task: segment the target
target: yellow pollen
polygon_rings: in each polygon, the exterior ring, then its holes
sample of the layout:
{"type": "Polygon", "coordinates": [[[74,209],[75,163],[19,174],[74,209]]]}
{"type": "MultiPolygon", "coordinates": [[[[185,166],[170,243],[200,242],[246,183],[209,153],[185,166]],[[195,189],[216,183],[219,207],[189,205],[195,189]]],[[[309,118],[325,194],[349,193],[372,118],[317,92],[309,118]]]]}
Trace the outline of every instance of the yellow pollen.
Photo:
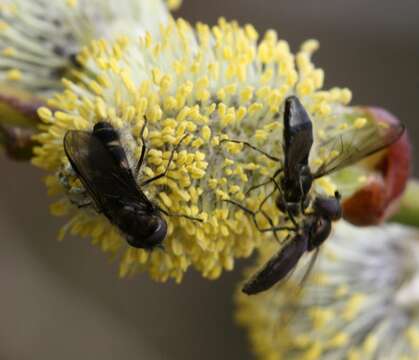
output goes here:
{"type": "Polygon", "coordinates": [[[405,332],[405,334],[409,342],[411,347],[416,351],[418,351],[419,349],[419,329],[413,326],[410,326],[405,332]]]}
{"type": "Polygon", "coordinates": [[[22,79],[22,72],[20,70],[16,69],[13,69],[8,71],[6,76],[8,80],[14,81],[18,81],[22,79]]]}
{"type": "MultiPolygon", "coordinates": [[[[256,210],[272,183],[248,194],[246,190],[270,177],[279,165],[241,143],[219,142],[225,139],[248,141],[263,150],[281,158],[283,149],[282,122],[284,99],[291,94],[300,94],[304,106],[315,109],[315,128],[326,139],[345,91],[338,89],[319,92],[325,74],[312,63],[311,56],[319,44],[312,40],[304,43],[297,55],[292,54],[287,42],[279,39],[274,31],[269,31],[258,43],[258,34],[250,24],[243,28],[222,18],[214,28],[198,23],[196,30],[184,20],[170,21],[155,38],[147,32],[140,41],[122,37],[112,42],[103,40],[96,41],[82,50],[80,56],[87,71],[77,71],[71,81],[63,80],[65,90],[47,103],[55,112],[43,107],[38,111],[43,123],[37,136],[40,146],[36,148],[33,163],[50,171],[55,181],[48,181],[47,185],[51,193],[62,196],[65,201],[52,207],[54,214],[71,216],[65,232],[89,237],[106,252],[121,253],[121,277],[146,269],[154,280],[164,281],[170,278],[180,281],[184,272],[191,266],[206,277],[215,278],[224,270],[233,270],[235,258],[250,256],[266,236],[257,230],[252,219],[238,207],[225,201],[231,199],[256,210]],[[119,132],[121,145],[132,167],[138,162],[143,145],[141,132],[145,123],[144,137],[147,151],[137,180],[138,184],[165,171],[172,153],[176,149],[167,174],[142,189],[149,200],[176,217],[162,214],[168,225],[164,250],[156,249],[148,253],[128,246],[124,234],[101,213],[92,208],[81,211],[68,195],[84,189],[72,168],[63,150],[63,138],[68,130],[91,131],[97,121],[107,121],[119,132]],[[200,217],[202,223],[188,217],[200,217]]],[[[278,214],[273,197],[267,201],[263,209],[279,226],[283,220],[278,214]]],[[[324,178],[318,181],[325,193],[332,195],[335,187],[331,179],[324,178]]],[[[327,322],[331,313],[319,311],[312,320],[318,324],[327,322]]],[[[319,284],[326,284],[330,279],[325,274],[316,279],[319,284]]],[[[12,48],[4,48],[3,54],[13,54],[12,48]]],[[[68,6],[80,6],[76,1],[67,1],[68,6]]],[[[9,77],[18,79],[17,73],[8,73],[9,77]]],[[[262,215],[260,223],[270,226],[262,215]]],[[[319,351],[314,346],[308,356],[319,351]]],[[[322,154],[321,162],[331,154],[322,154]]],[[[174,7],[177,0],[168,4],[174,7]]],[[[318,155],[312,162],[320,161],[318,155]]]]}
{"type": "Polygon", "coordinates": [[[8,56],[9,57],[14,56],[16,52],[14,48],[10,47],[7,47],[3,49],[2,52],[4,56],[8,56]]]}
{"type": "Polygon", "coordinates": [[[351,321],[357,316],[363,305],[366,299],[364,294],[354,294],[347,302],[343,311],[342,315],[343,319],[347,321],[351,321]]]}
{"type": "Polygon", "coordinates": [[[374,354],[377,348],[378,344],[378,340],[376,336],[372,335],[368,335],[363,344],[363,350],[369,355],[370,355],[374,354]]]}
{"type": "Polygon", "coordinates": [[[78,4],[78,0],[66,0],[67,5],[71,8],[75,8],[78,4]]]}
{"type": "Polygon", "coordinates": [[[9,28],[9,24],[1,20],[0,21],[0,32],[3,31],[7,30],[9,28]]]}
{"type": "Polygon", "coordinates": [[[339,332],[330,339],[327,344],[329,348],[340,348],[345,346],[349,343],[350,339],[349,335],[348,334],[343,332],[339,332]]]}
{"type": "Polygon", "coordinates": [[[360,129],[364,127],[367,123],[368,122],[366,118],[357,118],[354,123],[354,127],[358,129],[360,129]]]}

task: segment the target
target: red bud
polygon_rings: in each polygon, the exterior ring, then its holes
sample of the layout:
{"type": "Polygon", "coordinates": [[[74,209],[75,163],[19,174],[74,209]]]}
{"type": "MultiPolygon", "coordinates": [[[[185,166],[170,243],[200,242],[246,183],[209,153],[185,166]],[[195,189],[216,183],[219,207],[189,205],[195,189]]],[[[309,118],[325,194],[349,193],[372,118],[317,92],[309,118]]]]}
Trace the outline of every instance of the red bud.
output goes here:
{"type": "MultiPolygon", "coordinates": [[[[400,198],[404,191],[410,174],[411,166],[411,147],[407,132],[405,132],[399,140],[382,152],[373,166],[377,173],[369,178],[366,185],[353,194],[350,198],[344,200],[342,205],[343,209],[343,217],[348,221],[355,225],[362,226],[374,225],[383,222],[394,214],[398,210],[400,198]]],[[[360,109],[368,116],[379,121],[393,124],[400,122],[397,118],[386,110],[376,107],[365,107],[360,109]]]]}

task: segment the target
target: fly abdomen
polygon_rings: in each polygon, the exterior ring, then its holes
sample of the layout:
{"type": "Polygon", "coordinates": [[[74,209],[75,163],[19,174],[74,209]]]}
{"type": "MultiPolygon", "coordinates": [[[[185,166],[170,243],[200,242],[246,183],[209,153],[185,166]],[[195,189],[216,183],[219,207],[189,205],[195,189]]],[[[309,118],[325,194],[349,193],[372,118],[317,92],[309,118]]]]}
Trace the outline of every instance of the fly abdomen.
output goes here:
{"type": "MultiPolygon", "coordinates": [[[[284,124],[284,149],[286,154],[285,159],[285,171],[289,170],[296,169],[302,165],[307,165],[309,156],[313,142],[313,133],[311,120],[304,107],[296,96],[289,96],[285,101],[284,124]]],[[[290,174],[291,177],[294,174],[290,174]]]]}
{"type": "Polygon", "coordinates": [[[121,145],[120,140],[120,135],[109,122],[99,122],[94,125],[93,131],[93,135],[99,139],[112,155],[115,160],[120,164],[120,166],[130,171],[129,164],[127,160],[125,151],[121,145]]]}
{"type": "Polygon", "coordinates": [[[297,264],[302,255],[307,251],[308,242],[308,238],[306,234],[296,234],[294,238],[290,239],[289,243],[284,247],[269,260],[261,270],[244,285],[242,291],[248,295],[252,295],[269,289],[278,282],[282,280],[297,264]]]}

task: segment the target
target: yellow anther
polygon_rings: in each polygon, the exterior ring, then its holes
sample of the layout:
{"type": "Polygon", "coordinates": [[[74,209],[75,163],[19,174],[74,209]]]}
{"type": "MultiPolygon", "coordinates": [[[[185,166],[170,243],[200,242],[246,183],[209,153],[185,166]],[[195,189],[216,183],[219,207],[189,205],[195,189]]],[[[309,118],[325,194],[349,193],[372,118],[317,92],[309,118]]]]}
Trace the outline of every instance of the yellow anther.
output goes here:
{"type": "Polygon", "coordinates": [[[419,348],[419,329],[415,327],[412,325],[405,331],[405,335],[407,338],[412,348],[417,351],[419,348]]]}
{"type": "Polygon", "coordinates": [[[264,130],[256,130],[255,137],[256,140],[261,141],[266,140],[266,138],[267,138],[269,134],[264,130]]]}
{"type": "Polygon", "coordinates": [[[311,345],[311,346],[303,355],[301,358],[303,360],[316,360],[320,358],[323,351],[322,346],[319,342],[316,342],[311,345]]]}
{"type": "Polygon", "coordinates": [[[22,79],[22,72],[18,69],[10,69],[6,74],[6,78],[9,80],[14,81],[18,81],[22,79]]]}
{"type": "Polygon", "coordinates": [[[365,118],[357,118],[354,123],[354,127],[358,129],[359,129],[363,128],[367,123],[369,121],[365,118]]]}
{"type": "Polygon", "coordinates": [[[207,126],[203,126],[201,130],[201,135],[204,141],[207,142],[210,140],[211,136],[211,129],[207,126]]]}
{"type": "Polygon", "coordinates": [[[344,320],[348,321],[352,321],[357,315],[361,309],[366,300],[365,295],[361,294],[354,294],[347,302],[343,311],[342,316],[344,320]]]}
{"type": "Polygon", "coordinates": [[[248,108],[248,112],[250,116],[254,116],[260,111],[263,109],[263,105],[260,103],[254,103],[248,108]]]}
{"type": "Polygon", "coordinates": [[[69,7],[74,8],[78,5],[78,0],[66,0],[66,3],[69,7]]]}
{"type": "Polygon", "coordinates": [[[15,55],[16,54],[16,50],[14,48],[10,47],[6,47],[2,50],[2,54],[5,56],[10,57],[15,55]]]}
{"type": "Polygon", "coordinates": [[[309,314],[313,322],[313,326],[315,329],[319,329],[325,327],[323,326],[327,326],[327,323],[334,317],[334,313],[330,310],[319,308],[313,308],[309,310],[309,314]]]}
{"type": "Polygon", "coordinates": [[[331,348],[341,348],[345,346],[349,343],[350,339],[350,337],[347,333],[343,332],[338,332],[328,341],[327,346],[331,348]]]}
{"type": "Polygon", "coordinates": [[[302,44],[301,49],[303,52],[312,53],[319,49],[319,44],[318,40],[312,39],[306,41],[302,44]]]}
{"type": "Polygon", "coordinates": [[[9,28],[9,24],[4,21],[0,20],[0,32],[7,30],[9,28]]]}
{"type": "Polygon", "coordinates": [[[173,203],[172,202],[172,201],[168,195],[165,192],[161,192],[160,191],[159,196],[166,207],[171,208],[173,203]]]}
{"type": "Polygon", "coordinates": [[[363,350],[369,355],[370,355],[374,354],[376,350],[378,345],[378,341],[377,337],[371,334],[367,336],[363,344],[363,350]]]}

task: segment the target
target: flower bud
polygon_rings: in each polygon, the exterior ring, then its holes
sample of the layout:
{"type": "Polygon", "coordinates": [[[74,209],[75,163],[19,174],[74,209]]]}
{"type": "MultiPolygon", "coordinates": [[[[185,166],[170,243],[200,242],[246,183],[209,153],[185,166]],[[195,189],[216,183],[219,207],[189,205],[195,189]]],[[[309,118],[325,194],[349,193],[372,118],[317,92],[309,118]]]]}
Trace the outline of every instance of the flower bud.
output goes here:
{"type": "MultiPolygon", "coordinates": [[[[350,197],[343,201],[343,215],[345,219],[353,224],[360,226],[366,226],[376,224],[383,222],[394,214],[398,209],[401,196],[404,192],[411,168],[411,147],[407,132],[405,132],[399,140],[374,156],[367,159],[364,163],[369,168],[374,171],[368,178],[365,184],[350,197]]],[[[362,107],[361,110],[369,117],[376,121],[391,124],[399,123],[399,120],[391,113],[381,108],[375,107],[362,107]]]]}

